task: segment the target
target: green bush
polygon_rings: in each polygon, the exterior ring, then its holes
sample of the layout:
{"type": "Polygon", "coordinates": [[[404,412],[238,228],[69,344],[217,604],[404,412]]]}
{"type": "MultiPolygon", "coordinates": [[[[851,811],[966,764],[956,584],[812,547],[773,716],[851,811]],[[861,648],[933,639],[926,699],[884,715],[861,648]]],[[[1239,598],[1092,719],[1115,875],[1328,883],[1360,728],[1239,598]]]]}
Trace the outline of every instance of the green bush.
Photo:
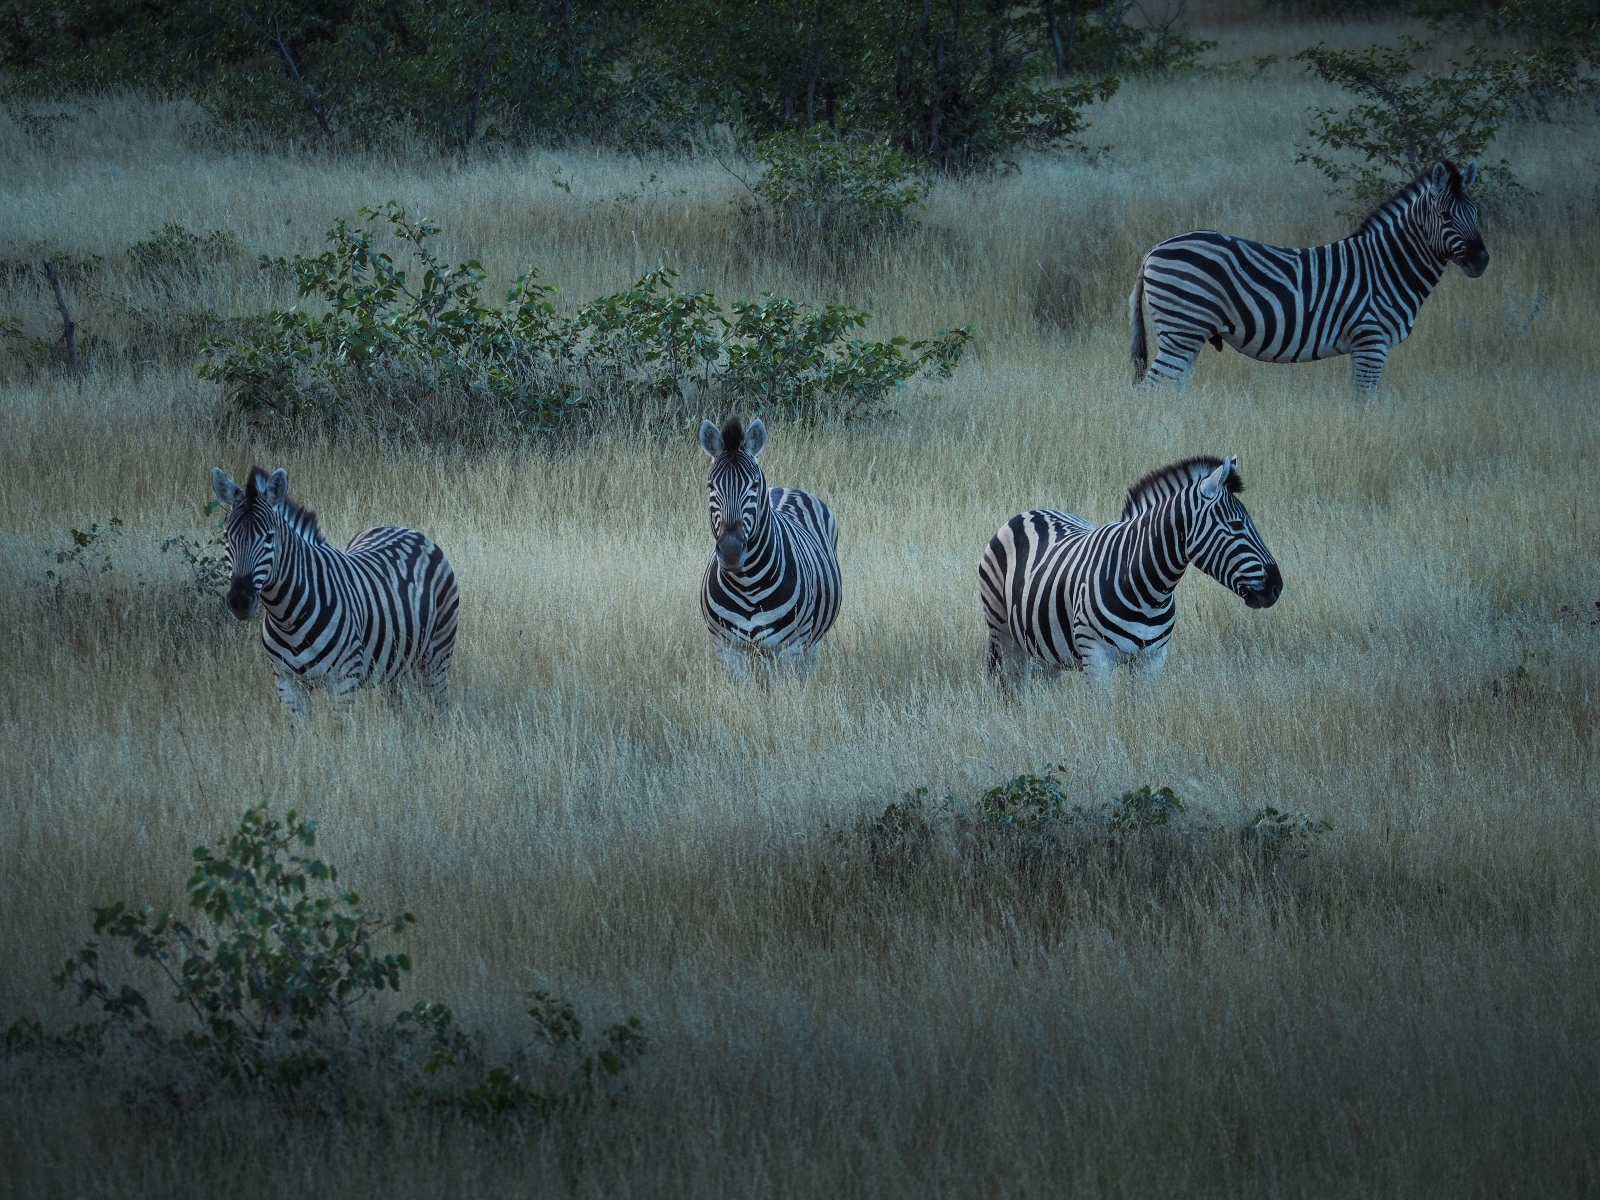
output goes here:
{"type": "Polygon", "coordinates": [[[147,239],[131,244],[126,253],[132,271],[136,276],[152,282],[169,282],[176,278],[194,278],[219,265],[238,260],[243,252],[236,235],[230,231],[214,229],[204,234],[193,233],[177,222],[167,222],[147,239]]]}
{"type": "Polygon", "coordinates": [[[869,341],[848,336],[865,325],[869,314],[838,304],[811,311],[796,301],[774,297],[724,308],[708,293],[676,291],[669,268],[648,273],[632,289],[588,302],[569,315],[557,311],[549,286],[531,269],[513,284],[503,308],[491,307],[480,297],[485,275],[476,260],[449,267],[428,245],[441,230],[391,202],[382,209],[363,208],[360,228],[341,219],[328,236],[331,247],[318,256],[261,261],[265,268],[291,271],[302,296],[317,296],[327,311],[275,310],[257,319],[259,331],[204,347],[199,373],[224,385],[243,408],[293,420],[350,418],[431,438],[483,443],[556,430],[587,409],[642,419],[675,419],[737,407],[804,420],[857,417],[878,407],[895,387],[919,375],[948,376],[960,360],[972,333],[959,328],[923,341],[869,341]],[[384,233],[398,246],[385,250],[384,233]]]}
{"type": "Polygon", "coordinates": [[[386,1019],[376,1001],[400,990],[412,961],[383,943],[416,923],[410,912],[392,916],[367,908],[356,892],[336,889],[337,868],[315,856],[316,824],[290,809],[279,822],[262,805],[247,811],[235,833],[216,849],[197,847],[187,888],[191,917],[116,902],[94,910],[93,933],[157,968],[169,989],[170,1003],[158,1011],[142,990],[107,977],[103,942],[90,941],[68,960],[55,982],[100,1012],[98,1018],[50,1036],[40,1023],[20,1019],[4,1038],[11,1051],[48,1050],[79,1056],[103,1056],[115,1046],[140,1049],[177,1065],[187,1083],[245,1081],[287,1099],[321,1080],[343,1109],[361,1078],[399,1072],[418,1103],[482,1121],[513,1112],[542,1117],[590,1108],[599,1099],[615,1099],[622,1075],[647,1047],[642,1025],[635,1017],[609,1027],[594,1044],[570,1002],[540,989],[530,997],[536,1040],[502,1065],[487,1065],[475,1038],[462,1030],[448,1007],[422,1001],[386,1019]]]}
{"type": "Polygon", "coordinates": [[[1321,838],[1332,830],[1331,824],[1302,813],[1284,812],[1270,805],[1258,810],[1252,819],[1240,832],[1241,842],[1270,855],[1288,853],[1301,858],[1306,857],[1321,838]]]}
{"type": "Polygon", "coordinates": [[[1109,828],[1117,833],[1167,825],[1177,816],[1185,812],[1185,805],[1169,787],[1152,788],[1146,785],[1135,791],[1126,793],[1114,804],[1108,807],[1106,818],[1109,828]]]}
{"type": "MultiPolygon", "coordinates": [[[[1295,161],[1311,164],[1329,180],[1335,193],[1365,208],[1382,201],[1438,159],[1463,162],[1479,157],[1517,108],[1533,96],[1554,91],[1570,92],[1574,81],[1560,66],[1542,54],[1509,52],[1498,55],[1474,46],[1463,62],[1452,60],[1445,71],[1418,71],[1414,59],[1430,50],[1432,45],[1405,34],[1397,47],[1374,46],[1363,52],[1330,50],[1320,44],[1295,56],[1313,74],[1354,94],[1360,101],[1349,109],[1311,109],[1315,124],[1307,133],[1323,150],[1302,149],[1295,161]]],[[[1508,161],[1480,165],[1480,182],[1475,189],[1482,201],[1504,200],[1521,188],[1508,161]]]]}
{"type": "Polygon", "coordinates": [[[1169,824],[1188,810],[1171,788],[1146,786],[1098,806],[1071,800],[1060,777],[1066,768],[1060,765],[1048,767],[1042,774],[1025,773],[985,790],[971,807],[952,795],[937,805],[929,805],[929,789],[922,787],[908,793],[862,827],[869,838],[886,843],[909,837],[925,838],[942,824],[951,832],[1026,835],[1029,839],[1073,830],[1092,838],[1111,838],[1169,824]]]}
{"type": "Polygon", "coordinates": [[[840,138],[825,126],[776,134],[757,145],[756,157],[765,170],[751,190],[756,203],[749,208],[749,214],[770,223],[773,232],[790,247],[799,248],[817,242],[830,249],[852,248],[876,235],[895,232],[913,223],[909,212],[926,197],[928,179],[885,142],[840,138]]]}
{"type": "MultiPolygon", "coordinates": [[[[907,793],[878,816],[859,820],[853,836],[865,845],[875,866],[901,869],[927,861],[935,844],[997,847],[1021,852],[1026,862],[1095,845],[1111,848],[1140,845],[1151,830],[1170,829],[1187,838],[1216,839],[1224,833],[1213,821],[1190,819],[1188,807],[1171,787],[1146,785],[1100,805],[1073,801],[1063,783],[1064,766],[1050,766],[1041,773],[1020,774],[984,791],[970,807],[955,795],[933,804],[926,786],[907,793]]],[[[1303,858],[1332,825],[1304,814],[1264,807],[1239,832],[1240,843],[1270,854],[1289,852],[1303,858]]]]}

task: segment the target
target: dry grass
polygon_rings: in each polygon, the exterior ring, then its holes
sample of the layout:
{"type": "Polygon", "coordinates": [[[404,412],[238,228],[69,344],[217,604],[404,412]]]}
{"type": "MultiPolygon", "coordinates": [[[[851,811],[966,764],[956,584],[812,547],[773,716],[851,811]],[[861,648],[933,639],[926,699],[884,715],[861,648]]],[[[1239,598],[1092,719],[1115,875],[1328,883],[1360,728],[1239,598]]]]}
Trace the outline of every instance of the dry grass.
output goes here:
{"type": "MultiPolygon", "coordinates": [[[[0,130],[7,238],[108,256],[99,321],[144,287],[113,260],[164,221],[235,230],[250,253],[312,248],[332,217],[387,198],[417,199],[500,278],[532,260],[573,299],[621,285],[663,258],[728,300],[770,290],[858,302],[896,333],[976,323],[986,340],[952,383],[904,395],[895,418],[856,427],[773,431],[768,474],[822,494],[841,520],[846,604],[814,675],[765,688],[719,674],[694,601],[707,543],[702,458],[691,437],[646,443],[606,434],[559,451],[464,460],[407,446],[278,446],[215,417],[216,397],[180,363],[109,364],[83,385],[12,371],[0,404],[0,624],[10,668],[0,695],[0,1014],[71,1018],[47,976],[85,934],[89,905],[120,897],[176,904],[190,846],[219,835],[258,798],[319,816],[330,856],[372,902],[421,914],[412,989],[509,1038],[523,987],[554,983],[598,1017],[637,1012],[654,1037],[627,1106],[597,1122],[582,1153],[558,1133],[488,1134],[403,1115],[367,1128],[302,1123],[248,1100],[182,1119],[116,1101],[116,1085],[0,1064],[0,1193],[21,1195],[577,1191],[638,1194],[1576,1194],[1600,1187],[1591,1134],[1600,1116],[1600,834],[1593,804],[1600,667],[1592,319],[1599,297],[1591,125],[1517,127],[1505,151],[1542,198],[1487,225],[1492,269],[1477,283],[1451,272],[1369,403],[1349,399],[1347,362],[1290,369],[1208,354],[1184,396],[1128,388],[1124,299],[1140,252],[1163,235],[1204,224],[1290,243],[1337,236],[1335,206],[1292,155],[1306,105],[1326,98],[1293,70],[1131,85],[1095,119],[1107,162],[1030,161],[1013,177],[939,187],[920,231],[847,271],[807,274],[751,251],[725,214],[740,186],[715,164],[550,153],[471,166],[252,158],[195,149],[172,110],[108,103],[41,151],[0,130]],[[156,544],[200,529],[210,467],[281,464],[336,540],[382,520],[421,526],[451,553],[464,597],[454,705],[438,719],[368,697],[346,721],[325,710],[291,736],[253,630],[183,612],[181,571],[156,544]],[[1249,506],[1285,572],[1284,600],[1252,613],[1203,577],[1185,581],[1169,670],[1155,690],[1066,679],[1008,703],[985,682],[975,570],[985,540],[1010,513],[1043,502],[1107,520],[1138,473],[1182,454],[1239,453],[1249,506]],[[1204,833],[1023,868],[1003,854],[937,855],[908,874],[870,871],[833,837],[917,784],[964,795],[1052,761],[1086,802],[1165,782],[1223,830],[1269,804],[1329,819],[1336,831],[1309,859],[1272,866],[1204,833]],[[40,548],[113,513],[126,523],[110,571],[52,601],[40,548]],[[654,171],[660,191],[626,209],[609,201],[654,171]]],[[[1386,29],[1223,25],[1220,58],[1289,50],[1334,33],[1357,44],[1386,29]]],[[[253,310],[272,290],[244,264],[197,284],[184,303],[253,310]]]]}

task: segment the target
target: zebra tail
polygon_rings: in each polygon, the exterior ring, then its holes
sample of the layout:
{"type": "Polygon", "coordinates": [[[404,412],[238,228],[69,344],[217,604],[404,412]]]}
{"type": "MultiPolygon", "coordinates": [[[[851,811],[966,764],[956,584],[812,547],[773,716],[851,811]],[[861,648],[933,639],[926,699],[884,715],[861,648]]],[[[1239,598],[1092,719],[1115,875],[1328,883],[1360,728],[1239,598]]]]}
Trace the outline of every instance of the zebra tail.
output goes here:
{"type": "Polygon", "coordinates": [[[1143,262],[1141,263],[1136,279],[1135,287],[1129,298],[1130,332],[1131,336],[1130,359],[1133,371],[1133,381],[1136,386],[1143,381],[1148,367],[1148,352],[1145,326],[1142,312],[1144,292],[1143,262]]]}

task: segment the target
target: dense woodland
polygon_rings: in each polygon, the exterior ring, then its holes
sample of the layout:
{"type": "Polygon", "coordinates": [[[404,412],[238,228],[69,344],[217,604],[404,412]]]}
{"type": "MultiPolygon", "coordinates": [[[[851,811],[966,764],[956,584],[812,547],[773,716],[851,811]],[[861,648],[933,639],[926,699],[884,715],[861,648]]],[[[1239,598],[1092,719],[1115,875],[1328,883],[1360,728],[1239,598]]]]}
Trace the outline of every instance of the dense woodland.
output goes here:
{"type": "MultiPolygon", "coordinates": [[[[906,157],[945,170],[981,169],[1004,163],[1021,148],[1064,144],[1083,126],[1082,107],[1112,94],[1121,76],[1186,68],[1214,44],[1187,32],[1185,0],[1040,0],[1018,5],[969,0],[874,0],[862,3],[746,0],[486,0],[482,3],[432,3],[416,0],[329,3],[84,0],[6,0],[0,7],[0,68],[8,72],[10,102],[53,100],[74,92],[127,86],[191,95],[220,123],[250,136],[343,146],[409,139],[465,154],[482,143],[551,143],[585,139],[632,151],[690,146],[718,125],[754,139],[812,126],[885,140],[906,157]]],[[[1600,9],[1593,0],[1320,0],[1310,5],[1283,5],[1325,16],[1403,13],[1474,31],[1544,57],[1570,75],[1593,51],[1600,9]]]]}

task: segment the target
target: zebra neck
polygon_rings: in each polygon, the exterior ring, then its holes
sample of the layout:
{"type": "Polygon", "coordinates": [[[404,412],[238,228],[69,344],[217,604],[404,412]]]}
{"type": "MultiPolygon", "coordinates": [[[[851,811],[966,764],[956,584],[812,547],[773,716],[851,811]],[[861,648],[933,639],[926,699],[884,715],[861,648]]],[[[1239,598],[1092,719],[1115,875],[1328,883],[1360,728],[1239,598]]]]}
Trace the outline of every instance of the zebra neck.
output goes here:
{"type": "Polygon", "coordinates": [[[1192,559],[1190,541],[1191,514],[1182,502],[1184,496],[1180,493],[1152,508],[1146,509],[1133,519],[1135,530],[1130,557],[1136,560],[1139,589],[1147,606],[1158,607],[1168,603],[1192,559]]]}
{"type": "Polygon", "coordinates": [[[1393,302],[1406,310],[1410,320],[1414,320],[1422,304],[1438,284],[1449,262],[1432,249],[1417,211],[1407,209],[1392,214],[1351,239],[1364,244],[1372,254],[1376,282],[1390,293],[1393,302]]]}
{"type": "Polygon", "coordinates": [[[321,574],[315,561],[320,557],[340,557],[340,552],[325,542],[309,540],[279,514],[274,532],[279,547],[272,571],[262,588],[261,601],[269,621],[279,630],[292,633],[317,615],[319,605],[307,603],[307,594],[321,574]]]}
{"type": "Polygon", "coordinates": [[[776,515],[771,511],[769,495],[764,494],[745,554],[744,565],[732,571],[719,566],[719,570],[725,580],[736,590],[753,590],[761,588],[783,576],[787,561],[783,539],[778,536],[776,515]]]}

